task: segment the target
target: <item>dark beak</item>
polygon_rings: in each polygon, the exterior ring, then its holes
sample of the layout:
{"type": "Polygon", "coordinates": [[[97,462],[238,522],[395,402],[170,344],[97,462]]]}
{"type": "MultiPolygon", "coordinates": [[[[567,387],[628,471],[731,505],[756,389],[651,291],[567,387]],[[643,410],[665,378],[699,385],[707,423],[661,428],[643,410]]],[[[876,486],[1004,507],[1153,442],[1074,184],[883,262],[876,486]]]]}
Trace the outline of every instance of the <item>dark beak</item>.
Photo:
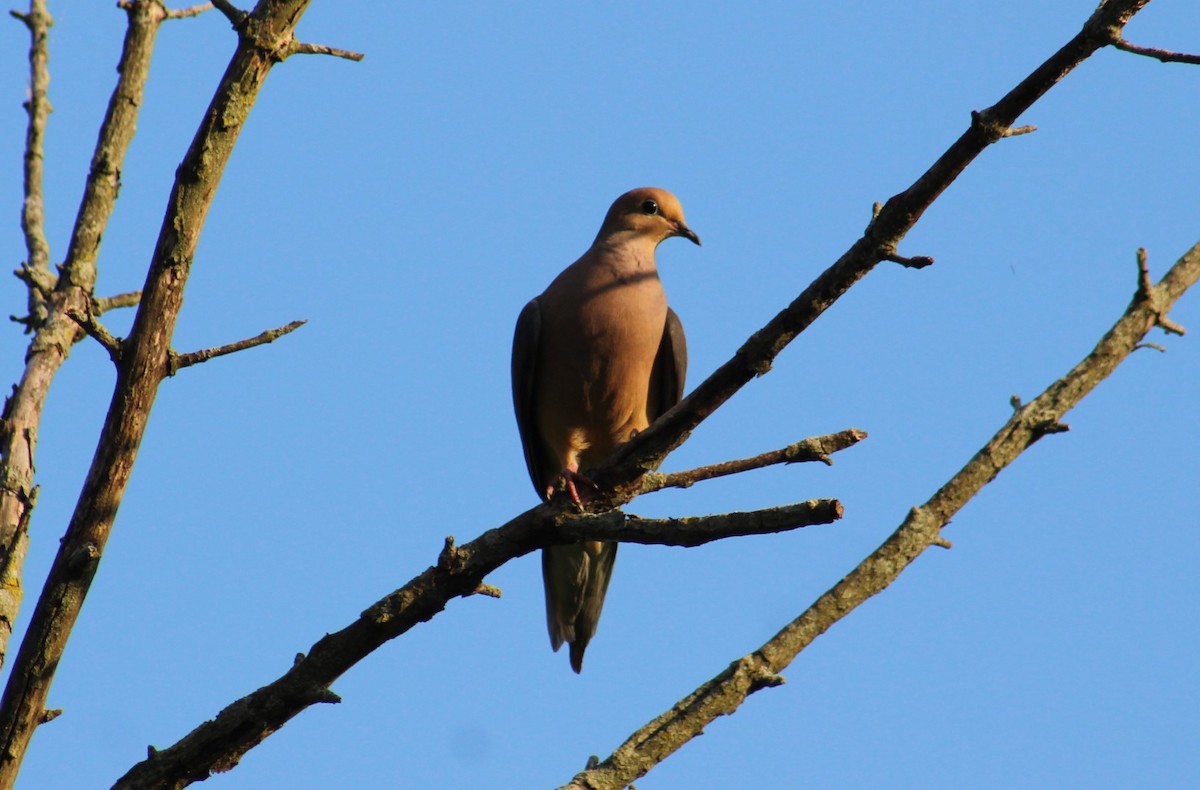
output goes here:
{"type": "Polygon", "coordinates": [[[675,235],[688,239],[700,247],[701,241],[697,234],[693,231],[685,224],[681,222],[675,222],[675,235]]]}

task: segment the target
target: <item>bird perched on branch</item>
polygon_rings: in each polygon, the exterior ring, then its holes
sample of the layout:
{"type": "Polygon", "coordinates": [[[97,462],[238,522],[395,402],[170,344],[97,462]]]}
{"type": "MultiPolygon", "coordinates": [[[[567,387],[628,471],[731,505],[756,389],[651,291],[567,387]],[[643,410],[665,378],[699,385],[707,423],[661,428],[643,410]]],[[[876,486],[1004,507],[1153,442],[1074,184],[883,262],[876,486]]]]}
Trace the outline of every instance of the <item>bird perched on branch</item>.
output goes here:
{"type": "MultiPolygon", "coordinates": [[[[513,338],[512,383],[514,406],[528,472],[538,494],[547,501],[559,488],[578,505],[595,487],[583,472],[604,463],[615,450],[681,399],[687,364],[686,342],[680,319],[668,306],[655,263],[655,249],[663,240],[677,235],[700,245],[700,238],[687,226],[679,200],[669,192],[655,188],[638,188],[624,194],[612,204],[591,247],[521,311],[513,338]]],[[[590,541],[544,548],[542,560],[548,630],[554,651],[569,642],[571,667],[580,673],[584,652],[597,627],[617,550],[617,543],[590,541]]]]}

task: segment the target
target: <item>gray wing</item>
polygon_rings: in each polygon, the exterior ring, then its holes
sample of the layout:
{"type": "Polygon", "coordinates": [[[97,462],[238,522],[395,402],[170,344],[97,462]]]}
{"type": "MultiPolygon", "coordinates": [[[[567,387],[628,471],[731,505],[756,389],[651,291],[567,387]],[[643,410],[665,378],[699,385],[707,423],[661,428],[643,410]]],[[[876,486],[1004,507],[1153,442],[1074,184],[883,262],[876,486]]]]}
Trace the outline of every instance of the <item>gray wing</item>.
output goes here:
{"type": "Polygon", "coordinates": [[[654,364],[649,392],[648,416],[652,422],[681,400],[683,395],[687,368],[687,350],[685,333],[679,317],[672,309],[668,308],[664,331],[654,364]]]}
{"type": "Polygon", "coordinates": [[[514,333],[511,364],[512,393],[514,409],[528,473],[535,489],[541,499],[546,499],[546,486],[560,470],[552,453],[548,450],[537,429],[537,405],[536,401],[537,363],[541,324],[540,309],[536,297],[524,307],[519,315],[514,333]]]}

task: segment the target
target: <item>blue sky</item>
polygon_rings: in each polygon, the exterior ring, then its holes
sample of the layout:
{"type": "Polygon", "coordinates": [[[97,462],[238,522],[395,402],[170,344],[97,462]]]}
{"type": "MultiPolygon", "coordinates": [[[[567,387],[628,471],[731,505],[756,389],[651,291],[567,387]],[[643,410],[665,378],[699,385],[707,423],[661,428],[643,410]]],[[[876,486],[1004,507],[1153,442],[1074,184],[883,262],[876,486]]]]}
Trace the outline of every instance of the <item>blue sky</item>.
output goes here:
{"type": "MultiPolygon", "coordinates": [[[[507,367],[512,327],[520,307],[588,246],[611,199],[632,186],[661,185],[678,194],[704,247],[669,240],[657,256],[667,292],[688,331],[693,387],[855,240],[879,202],[909,185],[969,122],[1078,30],[1093,0],[1050,3],[602,4],[315,3],[299,26],[303,39],[366,52],[363,63],[299,56],[276,68],[251,116],[208,218],[174,345],[181,351],[220,344],[302,317],[310,323],[279,343],[185,371],[163,385],[116,528],[49,699],[67,712],[35,735],[21,788],[99,787],[288,668],[293,656],[432,563],[447,533],[464,541],[534,505],[511,412],[507,367]]],[[[1156,276],[1199,239],[1200,70],[1106,50],[1093,57],[1020,119],[1040,130],[988,149],[930,210],[901,248],[938,259],[921,272],[883,265],[853,289],[665,463],[672,470],[764,451],[810,435],[859,426],[871,437],[824,466],[772,469],[644,498],[627,509],[645,515],[693,515],[837,496],[847,509],[840,524],[690,549],[625,546],[582,677],[547,646],[538,557],[515,560],[489,579],[505,596],[454,601],[442,615],[379,650],[334,685],[344,703],[305,711],[213,787],[555,787],[736,658],[754,649],[854,566],[970,457],[1007,418],[1011,394],[1030,399],[1084,356],[1126,307],[1135,286],[1135,248],[1146,246],[1156,276]]],[[[638,788],[1186,786],[1198,782],[1197,600],[1200,295],[1188,294],[1172,315],[1194,333],[1137,353],[1065,420],[1073,430],[1039,442],[962,511],[945,533],[955,549],[927,552],[894,585],[826,633],[786,671],[787,685],[759,693],[638,783],[638,788]]],[[[213,13],[163,26],[140,123],[99,263],[101,295],[141,287],[173,174],[235,44],[225,18],[213,13]]],[[[52,114],[46,153],[47,222],[54,260],[61,259],[114,73],[125,17],[109,3],[52,3],[52,114]]],[[[41,493],[27,566],[27,616],[78,493],[111,392],[113,372],[102,348],[78,345],[51,391],[37,458],[41,493]]],[[[0,239],[11,269],[24,257],[18,223],[27,67],[24,28],[0,25],[0,239]]],[[[1139,44],[1200,51],[1200,7],[1160,0],[1136,17],[1127,36],[1139,44]]],[[[0,334],[0,381],[16,381],[26,341],[15,325],[0,334]]],[[[10,314],[25,304],[16,279],[0,289],[10,314]]],[[[131,315],[112,315],[110,328],[124,335],[131,315]]]]}

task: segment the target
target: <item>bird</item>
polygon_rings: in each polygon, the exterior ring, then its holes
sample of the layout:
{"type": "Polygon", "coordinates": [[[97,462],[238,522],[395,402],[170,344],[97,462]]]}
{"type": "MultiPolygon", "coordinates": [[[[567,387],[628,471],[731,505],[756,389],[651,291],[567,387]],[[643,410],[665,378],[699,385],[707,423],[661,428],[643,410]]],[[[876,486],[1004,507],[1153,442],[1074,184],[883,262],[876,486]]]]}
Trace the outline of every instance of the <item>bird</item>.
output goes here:
{"type": "MultiPolygon", "coordinates": [[[[559,491],[579,507],[596,486],[584,473],[604,463],[623,444],[682,399],[687,364],[686,339],[680,318],[669,306],[655,263],[655,250],[666,238],[681,237],[700,245],[700,237],[688,227],[678,198],[662,188],[644,187],[625,192],[612,203],[591,246],[521,310],[514,333],[511,368],[513,404],[528,473],[538,495],[547,502],[559,491]]],[[[547,623],[552,648],[556,651],[568,642],[570,666],[580,674],[585,650],[596,631],[617,552],[616,542],[587,541],[543,548],[542,561],[547,623]]]]}

